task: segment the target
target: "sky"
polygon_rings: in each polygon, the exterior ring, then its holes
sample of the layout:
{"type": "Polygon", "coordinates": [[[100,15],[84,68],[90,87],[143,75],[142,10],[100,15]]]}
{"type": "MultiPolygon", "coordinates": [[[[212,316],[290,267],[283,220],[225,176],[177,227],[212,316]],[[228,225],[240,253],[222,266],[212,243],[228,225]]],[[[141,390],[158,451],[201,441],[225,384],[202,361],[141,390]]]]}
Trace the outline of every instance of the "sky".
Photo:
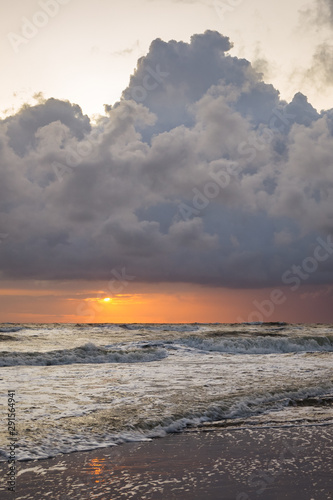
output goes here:
{"type": "Polygon", "coordinates": [[[116,2],[103,0],[15,0],[0,6],[1,59],[3,66],[0,101],[0,322],[233,322],[256,321],[332,322],[333,268],[333,44],[333,0],[294,1],[232,0],[157,0],[116,2]]]}

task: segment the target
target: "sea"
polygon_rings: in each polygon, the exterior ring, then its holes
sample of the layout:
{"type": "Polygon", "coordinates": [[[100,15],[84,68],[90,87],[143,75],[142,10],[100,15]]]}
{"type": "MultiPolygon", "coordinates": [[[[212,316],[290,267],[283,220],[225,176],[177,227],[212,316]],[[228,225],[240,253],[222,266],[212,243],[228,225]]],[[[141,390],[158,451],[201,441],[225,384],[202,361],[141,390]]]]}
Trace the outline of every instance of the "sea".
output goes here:
{"type": "MultiPolygon", "coordinates": [[[[6,420],[9,400],[11,418],[15,412],[16,460],[44,459],[62,454],[113,446],[132,441],[145,441],[163,437],[170,433],[188,432],[203,429],[230,427],[323,426],[333,424],[333,325],[317,324],[290,324],[280,323],[215,324],[0,324],[0,366],[1,418],[6,420]]],[[[10,439],[7,423],[0,425],[0,461],[8,460],[10,439]]]]}

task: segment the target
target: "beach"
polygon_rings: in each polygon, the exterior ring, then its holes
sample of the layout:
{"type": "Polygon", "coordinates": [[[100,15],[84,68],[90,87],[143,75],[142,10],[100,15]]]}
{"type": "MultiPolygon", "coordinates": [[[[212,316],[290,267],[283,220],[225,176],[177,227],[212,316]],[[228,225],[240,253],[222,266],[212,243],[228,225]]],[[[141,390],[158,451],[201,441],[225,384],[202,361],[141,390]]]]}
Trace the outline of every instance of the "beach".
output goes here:
{"type": "Polygon", "coordinates": [[[332,325],[297,325],[275,324],[195,324],[1,325],[2,338],[0,390],[8,407],[8,424],[0,426],[1,499],[105,499],[266,500],[326,500],[332,497],[332,463],[333,395],[332,362],[333,344],[332,325]],[[8,458],[16,459],[16,492],[7,491],[8,458]]]}
{"type": "MultiPolygon", "coordinates": [[[[332,460],[333,452],[333,425],[303,425],[297,426],[255,427],[226,429],[210,428],[169,435],[164,438],[146,442],[130,443],[108,448],[62,455],[52,459],[18,462],[16,493],[5,491],[2,481],[2,500],[85,499],[114,500],[120,499],[207,500],[329,500],[333,498],[332,460]]],[[[6,471],[6,464],[1,463],[2,479],[6,471]]]]}

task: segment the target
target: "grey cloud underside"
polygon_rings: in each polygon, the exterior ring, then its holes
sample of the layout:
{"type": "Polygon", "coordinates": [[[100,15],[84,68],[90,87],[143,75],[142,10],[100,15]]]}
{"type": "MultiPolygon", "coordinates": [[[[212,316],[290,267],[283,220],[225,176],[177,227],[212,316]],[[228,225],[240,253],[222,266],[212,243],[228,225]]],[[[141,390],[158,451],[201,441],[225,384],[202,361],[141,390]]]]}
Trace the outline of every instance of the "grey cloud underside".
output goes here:
{"type": "MultiPolygon", "coordinates": [[[[54,99],[24,109],[0,123],[0,233],[9,235],[0,245],[0,270],[2,278],[65,279],[110,279],[112,268],[123,268],[140,282],[188,282],[233,287],[260,287],[281,284],[281,275],[293,265],[312,255],[319,235],[325,237],[333,231],[333,109],[318,113],[300,92],[289,104],[280,100],[278,91],[264,82],[248,61],[229,56],[230,41],[218,33],[208,31],[204,34],[192,36],[191,43],[154,40],[146,57],[140,59],[120,102],[106,108],[106,115],[93,125],[77,105],[54,99]],[[229,179],[223,186],[212,187],[213,178],[226,179],[221,173],[236,166],[229,179]],[[206,204],[198,194],[215,188],[214,197],[206,204]],[[133,100],[139,95],[145,96],[141,103],[133,100]],[[141,86],[147,93],[138,94],[141,86]]],[[[306,283],[327,283],[332,281],[332,259],[327,259],[306,283]]]]}

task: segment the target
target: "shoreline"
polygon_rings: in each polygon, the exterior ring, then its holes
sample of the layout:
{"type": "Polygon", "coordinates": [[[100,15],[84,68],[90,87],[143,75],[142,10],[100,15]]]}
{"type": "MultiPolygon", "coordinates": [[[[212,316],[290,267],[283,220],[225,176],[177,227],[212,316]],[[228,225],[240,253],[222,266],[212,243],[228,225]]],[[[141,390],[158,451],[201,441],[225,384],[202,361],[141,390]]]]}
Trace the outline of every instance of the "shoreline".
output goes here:
{"type": "Polygon", "coordinates": [[[213,429],[198,429],[155,439],[149,442],[126,443],[115,447],[76,452],[48,459],[17,462],[16,493],[7,491],[4,479],[8,470],[7,462],[0,462],[1,480],[1,499],[6,500],[60,499],[83,499],[115,500],[119,499],[186,500],[299,500],[333,500],[333,481],[332,477],[333,453],[333,425],[315,426],[300,425],[292,427],[213,429]]]}

